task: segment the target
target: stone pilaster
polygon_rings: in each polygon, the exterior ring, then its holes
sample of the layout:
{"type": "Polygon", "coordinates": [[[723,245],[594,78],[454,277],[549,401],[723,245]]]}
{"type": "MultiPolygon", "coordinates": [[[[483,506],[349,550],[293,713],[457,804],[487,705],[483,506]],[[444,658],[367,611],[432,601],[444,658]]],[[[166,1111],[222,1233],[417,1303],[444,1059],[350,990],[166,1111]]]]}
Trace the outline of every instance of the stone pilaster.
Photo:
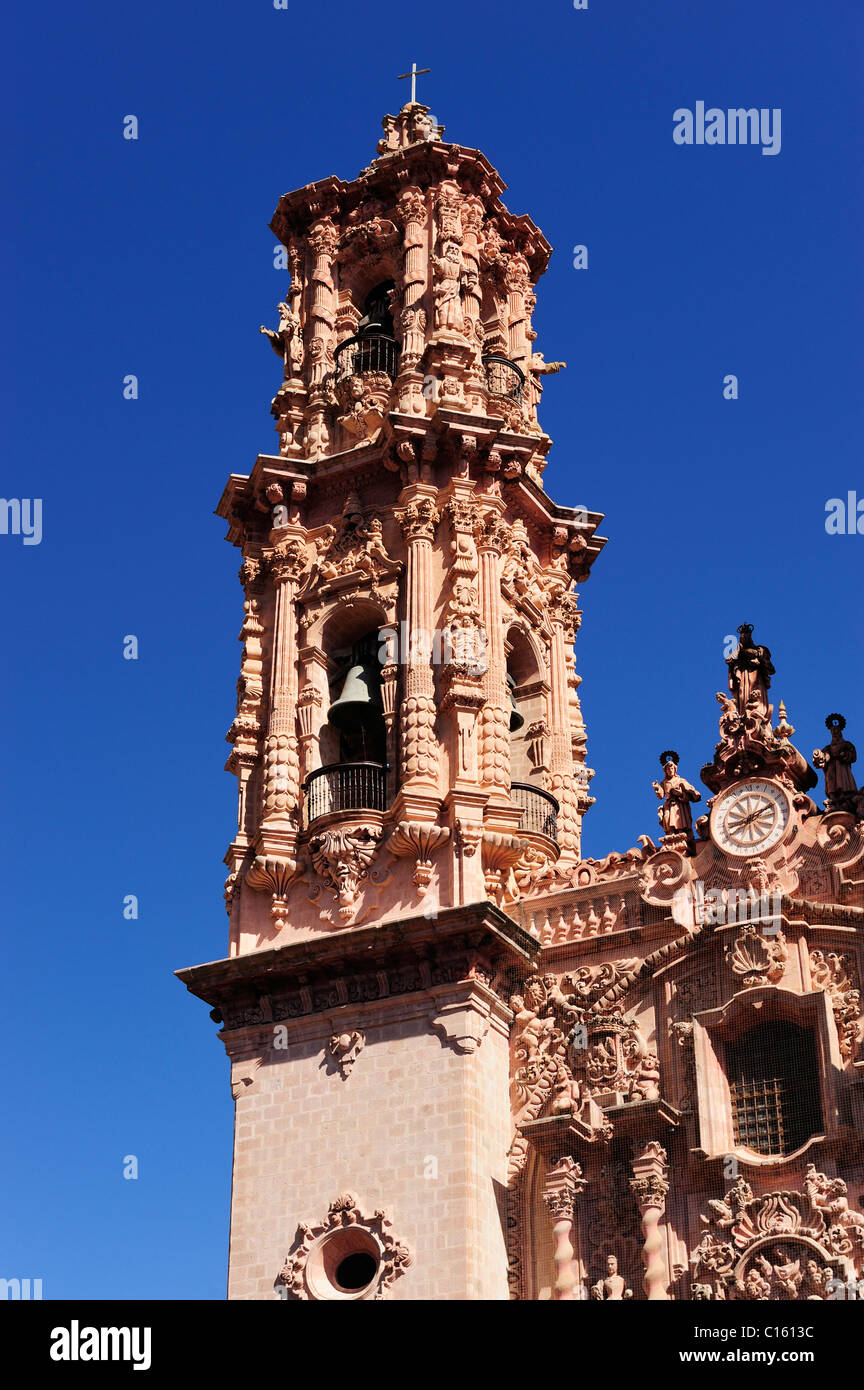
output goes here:
{"type": "Polygon", "coordinates": [[[265,751],[262,830],[269,841],[272,837],[269,832],[278,831],[277,839],[283,840],[286,831],[296,832],[300,784],[299,751],[296,722],[297,698],[297,650],[295,600],[297,585],[305,563],[305,549],[298,532],[281,541],[271,560],[271,568],[275,589],[275,605],[272,648],[269,715],[265,751]]]}
{"type": "Polygon", "coordinates": [[[434,620],[432,584],[432,543],[439,517],[435,503],[436,489],[420,484],[409,490],[409,499],[400,517],[407,550],[406,587],[407,643],[404,695],[401,707],[401,795],[419,790],[437,798],[439,790],[439,748],[435,732],[436,710],[434,681],[431,663],[434,620]]]}

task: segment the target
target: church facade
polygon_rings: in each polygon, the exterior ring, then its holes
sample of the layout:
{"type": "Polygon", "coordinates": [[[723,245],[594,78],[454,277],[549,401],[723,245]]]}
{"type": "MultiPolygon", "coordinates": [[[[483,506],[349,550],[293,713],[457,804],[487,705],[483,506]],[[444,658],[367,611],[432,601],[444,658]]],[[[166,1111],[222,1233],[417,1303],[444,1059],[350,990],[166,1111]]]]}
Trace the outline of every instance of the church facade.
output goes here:
{"type": "Polygon", "coordinates": [[[177,973],[211,1008],[230,1060],[235,1112],[229,1298],[272,1300],[797,1300],[853,1297],[864,1275],[864,1053],[860,990],[864,963],[864,805],[841,715],[828,716],[829,742],[809,761],[795,748],[784,704],[772,705],[770,651],[745,623],[722,678],[718,744],[701,772],[705,801],[666,749],[658,766],[659,830],[600,860],[582,857],[581,820],[593,802],[574,651],[581,616],[577,597],[603,547],[600,512],[555,503],[544,489],[543,383],[563,367],[535,350],[534,297],[551,249],[532,219],[506,209],[501,178],[480,152],[448,142],[425,106],[413,101],[385,123],[375,160],[350,183],[331,177],[282,197],[270,226],[285,247],[291,282],[275,329],[262,328],[283,369],[272,407],[279,449],[229,480],[218,508],[242,557],[242,657],[228,768],[238,780],[238,831],[226,854],[227,956],[177,973]]]}

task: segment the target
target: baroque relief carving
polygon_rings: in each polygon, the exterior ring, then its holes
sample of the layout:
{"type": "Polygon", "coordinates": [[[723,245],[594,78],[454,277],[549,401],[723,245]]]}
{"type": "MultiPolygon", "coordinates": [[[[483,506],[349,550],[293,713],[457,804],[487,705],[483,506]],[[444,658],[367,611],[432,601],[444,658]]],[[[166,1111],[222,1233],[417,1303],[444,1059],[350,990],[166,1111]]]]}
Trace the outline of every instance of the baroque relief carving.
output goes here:
{"type": "Polygon", "coordinates": [[[785,936],[779,931],[770,937],[761,933],[757,923],[747,923],[732,945],[725,948],[726,959],[734,975],[738,977],[741,985],[746,989],[778,982],[783,976],[789,954],[785,936]]]}
{"type": "Polygon", "coordinates": [[[248,886],[257,891],[271,892],[270,914],[277,931],[281,931],[288,923],[288,905],[287,900],[289,887],[302,873],[297,860],[275,856],[258,856],[247,872],[245,881],[248,886]]]}
{"type": "Polygon", "coordinates": [[[363,826],[340,826],[330,827],[310,838],[308,848],[313,867],[326,886],[331,890],[338,900],[338,916],[346,924],[355,914],[363,880],[368,876],[369,868],[383,836],[383,831],[363,826]]]}
{"type": "Polygon", "coordinates": [[[421,897],[426,893],[431,883],[432,871],[431,856],[437,848],[448,840],[450,833],[449,828],[427,823],[403,821],[399,823],[391,834],[386,846],[389,851],[397,857],[415,855],[416,859],[413,881],[417,887],[421,897]]]}
{"type": "Polygon", "coordinates": [[[862,1019],[861,996],[855,959],[852,953],[811,949],[810,954],[811,980],[814,988],[826,990],[831,998],[833,1013],[838,1033],[840,1052],[845,1061],[855,1061],[864,1030],[864,1023],[862,1019]]]}
{"type": "Polygon", "coordinates": [[[810,1163],[805,1176],[805,1191],[775,1191],[756,1197],[749,1183],[740,1176],[723,1199],[710,1200],[701,1220],[709,1228],[691,1254],[694,1280],[702,1280],[699,1298],[771,1301],[828,1298],[828,1284],[846,1269],[853,1254],[864,1249],[864,1215],[850,1210],[845,1182],[819,1173],[810,1163]]]}
{"type": "Polygon", "coordinates": [[[366,1038],[365,1032],[356,1029],[332,1035],[327,1048],[328,1054],[337,1066],[343,1078],[347,1079],[360,1053],[365,1046],[366,1038]]]}

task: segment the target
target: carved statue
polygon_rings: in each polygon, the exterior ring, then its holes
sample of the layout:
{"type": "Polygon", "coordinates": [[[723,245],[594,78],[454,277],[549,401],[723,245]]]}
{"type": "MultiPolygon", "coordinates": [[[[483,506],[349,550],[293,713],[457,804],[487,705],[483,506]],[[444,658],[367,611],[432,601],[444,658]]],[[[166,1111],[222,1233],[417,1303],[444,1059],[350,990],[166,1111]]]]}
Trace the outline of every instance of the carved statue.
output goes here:
{"type": "Polygon", "coordinates": [[[752,640],[753,626],[745,623],[737,628],[740,639],[736,653],[726,659],[729,673],[729,688],[734,698],[739,715],[745,715],[749,710],[767,718],[770,714],[767,692],[770,686],[770,678],[775,672],[770,657],[770,651],[767,647],[755,645],[752,640]]]}
{"type": "Polygon", "coordinates": [[[664,771],[664,779],[661,785],[658,781],[651,782],[656,795],[663,802],[658,812],[659,823],[666,834],[682,832],[688,835],[692,833],[692,815],[689,804],[701,801],[701,794],[677,773],[678,753],[673,750],[666,750],[659,758],[664,771]]]}
{"type": "Polygon", "coordinates": [[[578,1110],[581,1102],[581,1094],[578,1081],[571,1077],[565,1066],[559,1064],[553,1088],[553,1100],[551,1106],[551,1114],[571,1113],[578,1110]]]}
{"type": "Polygon", "coordinates": [[[441,255],[432,256],[432,262],[436,275],[434,293],[436,328],[461,329],[463,322],[460,292],[461,256],[458,246],[454,243],[444,243],[441,255]]]}
{"type": "Polygon", "coordinates": [[[847,722],[841,714],[833,713],[826,718],[825,723],[831,734],[831,743],[822,749],[814,749],[812,756],[814,765],[824,770],[826,799],[825,804],[827,810],[853,810],[858,794],[852,764],[857,760],[857,751],[854,744],[842,737],[847,722]]]}
{"type": "Polygon", "coordinates": [[[632,1298],[632,1290],[627,1287],[625,1279],[618,1272],[618,1260],[614,1254],[609,1254],[606,1258],[606,1277],[599,1281],[591,1287],[591,1297],[598,1301],[621,1301],[632,1298]]]}
{"type": "Polygon", "coordinates": [[[270,330],[261,324],[259,332],[267,337],[274,351],[283,359],[285,380],[297,376],[303,364],[303,348],[301,322],[299,315],[294,311],[289,303],[283,301],[278,304],[279,322],[276,330],[270,330]]]}

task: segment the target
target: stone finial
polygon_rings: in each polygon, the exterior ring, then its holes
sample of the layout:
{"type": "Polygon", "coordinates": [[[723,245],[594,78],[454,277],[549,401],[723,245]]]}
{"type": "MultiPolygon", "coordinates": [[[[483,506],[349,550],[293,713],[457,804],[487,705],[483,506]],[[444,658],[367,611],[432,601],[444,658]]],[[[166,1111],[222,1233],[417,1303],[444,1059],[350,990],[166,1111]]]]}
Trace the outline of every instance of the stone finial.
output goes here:
{"type": "Polygon", "coordinates": [[[377,153],[379,157],[385,156],[405,147],[427,141],[437,141],[443,139],[445,127],[438,124],[429,107],[417,102],[408,102],[400,111],[397,116],[385,115],[382,121],[384,136],[377,144],[377,153]]]}

